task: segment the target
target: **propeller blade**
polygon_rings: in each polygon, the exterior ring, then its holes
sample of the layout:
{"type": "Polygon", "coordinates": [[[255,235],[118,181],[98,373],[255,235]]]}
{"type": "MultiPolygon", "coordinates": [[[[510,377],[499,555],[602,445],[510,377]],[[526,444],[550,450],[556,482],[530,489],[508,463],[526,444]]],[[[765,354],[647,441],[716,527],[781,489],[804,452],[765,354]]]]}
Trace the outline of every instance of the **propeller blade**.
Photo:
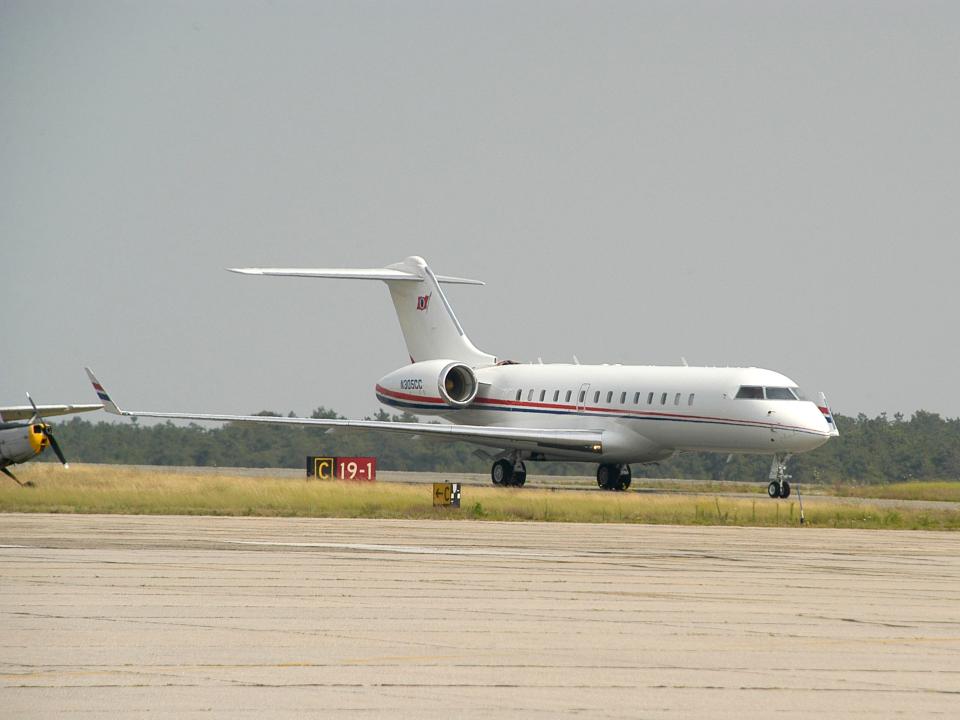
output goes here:
{"type": "Polygon", "coordinates": [[[43,427],[43,432],[50,442],[51,447],[58,458],[65,467],[70,467],[64,455],[51,430],[45,424],[43,427]]]}
{"type": "Polygon", "coordinates": [[[26,392],[26,396],[30,404],[33,408],[34,412],[34,416],[33,420],[38,420],[42,421],[42,418],[38,409],[29,392],[26,392]]]}
{"type": "Polygon", "coordinates": [[[43,434],[48,440],[54,452],[65,468],[70,467],[48,424],[43,419],[35,403],[27,391],[26,396],[34,410],[34,422],[39,422],[41,426],[43,434]]]}

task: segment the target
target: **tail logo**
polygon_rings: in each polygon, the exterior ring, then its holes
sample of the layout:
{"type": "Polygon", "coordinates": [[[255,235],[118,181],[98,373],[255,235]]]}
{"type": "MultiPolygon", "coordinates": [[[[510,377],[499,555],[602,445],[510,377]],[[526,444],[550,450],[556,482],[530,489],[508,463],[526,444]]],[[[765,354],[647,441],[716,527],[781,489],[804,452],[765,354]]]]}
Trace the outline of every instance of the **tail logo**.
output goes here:
{"type": "Polygon", "coordinates": [[[417,311],[426,311],[432,294],[431,292],[430,294],[422,296],[417,296],[417,311]]]}

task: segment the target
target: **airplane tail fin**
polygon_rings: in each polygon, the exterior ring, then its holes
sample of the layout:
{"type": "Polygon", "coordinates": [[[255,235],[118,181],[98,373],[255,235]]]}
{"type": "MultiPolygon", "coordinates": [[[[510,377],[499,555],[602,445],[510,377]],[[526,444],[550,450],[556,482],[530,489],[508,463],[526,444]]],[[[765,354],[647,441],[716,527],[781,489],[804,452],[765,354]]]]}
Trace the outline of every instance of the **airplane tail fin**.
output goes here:
{"type": "Polygon", "coordinates": [[[421,257],[412,256],[385,268],[347,269],[316,268],[312,269],[278,268],[230,268],[232,272],[259,275],[376,280],[384,281],[389,289],[412,362],[439,359],[457,360],[475,367],[494,364],[497,357],[478,350],[471,342],[457,319],[449,302],[440,287],[441,283],[483,285],[481,281],[455,277],[436,276],[421,257]]]}

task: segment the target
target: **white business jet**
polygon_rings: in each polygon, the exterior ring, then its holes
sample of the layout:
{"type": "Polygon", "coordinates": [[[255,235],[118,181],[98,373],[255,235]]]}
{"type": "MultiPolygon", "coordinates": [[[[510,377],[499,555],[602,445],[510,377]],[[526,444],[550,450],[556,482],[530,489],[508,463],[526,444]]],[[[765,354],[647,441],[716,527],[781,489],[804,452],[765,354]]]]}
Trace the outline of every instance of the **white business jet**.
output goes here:
{"type": "Polygon", "coordinates": [[[362,429],[458,440],[493,448],[491,477],[494,485],[524,485],[527,461],[564,460],[598,462],[597,483],[604,490],[626,490],[631,482],[630,464],[659,461],[681,451],[772,454],[770,497],[787,497],[791,491],[784,471],[787,456],[817,448],[839,433],[823,395],[819,404],[806,400],[794,381],[779,373],[757,368],[738,368],[557,364],[519,364],[478,350],[467,337],[440,285],[447,284],[484,284],[475,280],[435,275],[421,257],[412,257],[382,269],[312,269],[248,268],[231,270],[242,274],[383,281],[391,292],[411,363],[381,378],[375,386],[377,398],[386,405],[444,419],[449,424],[366,421],[134,411],[121,410],[87,368],[95,389],[106,410],[118,415],[217,421],[238,421],[362,429]]]}

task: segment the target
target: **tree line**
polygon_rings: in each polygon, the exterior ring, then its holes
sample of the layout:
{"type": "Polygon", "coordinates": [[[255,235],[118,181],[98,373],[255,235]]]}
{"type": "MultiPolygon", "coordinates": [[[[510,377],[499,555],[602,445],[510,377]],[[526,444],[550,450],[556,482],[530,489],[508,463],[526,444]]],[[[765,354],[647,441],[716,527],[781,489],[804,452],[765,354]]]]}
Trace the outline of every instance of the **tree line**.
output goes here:
{"type": "MultiPolygon", "coordinates": [[[[55,425],[57,437],[71,461],[124,464],[239,467],[304,467],[307,455],[377,456],[379,469],[413,471],[488,472],[491,460],[475,447],[464,443],[414,438],[408,435],[354,430],[327,431],[317,428],[246,423],[227,423],[220,427],[189,425],[92,422],[79,417],[55,425]]],[[[862,414],[855,417],[835,416],[841,435],[815,451],[792,457],[788,470],[797,481],[880,483],[919,479],[960,479],[960,419],[946,419],[937,414],[920,410],[907,419],[903,415],[868,417],[862,414]]],[[[633,476],[733,480],[762,480],[768,475],[770,456],[683,453],[656,464],[633,466],[633,476]]],[[[529,471],[540,474],[593,474],[596,468],[586,463],[545,462],[531,464],[529,471]]],[[[416,422],[417,418],[411,414],[392,415],[382,410],[369,420],[416,422]]],[[[336,412],[320,406],[310,415],[315,418],[338,418],[336,412]]],[[[264,410],[260,415],[277,415],[264,410]]]]}

